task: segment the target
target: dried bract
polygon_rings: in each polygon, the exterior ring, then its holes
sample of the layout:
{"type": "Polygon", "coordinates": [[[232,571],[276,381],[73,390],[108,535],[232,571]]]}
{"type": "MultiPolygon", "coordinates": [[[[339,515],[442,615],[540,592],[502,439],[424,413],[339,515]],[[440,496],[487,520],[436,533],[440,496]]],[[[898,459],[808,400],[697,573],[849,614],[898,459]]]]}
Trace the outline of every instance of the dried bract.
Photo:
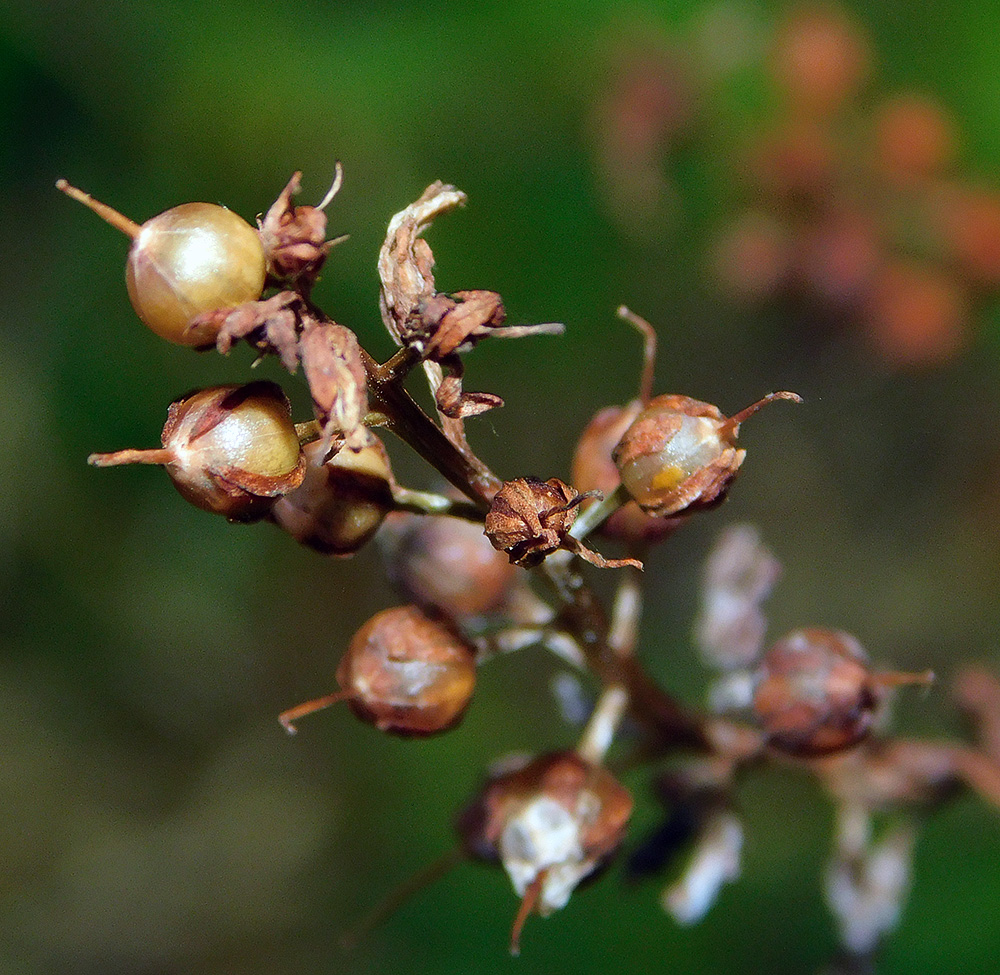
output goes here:
{"type": "Polygon", "coordinates": [[[429,246],[420,236],[438,216],[464,204],[467,196],[454,187],[437,181],[427,188],[419,199],[392,218],[378,260],[378,267],[381,284],[380,303],[383,321],[390,334],[399,345],[408,345],[415,328],[419,336],[419,305],[434,295],[433,256],[429,246]]]}
{"type": "Polygon", "coordinates": [[[362,424],[368,409],[366,371],[362,360],[360,346],[354,333],[346,327],[330,322],[309,321],[304,325],[299,342],[299,354],[312,397],[315,413],[322,427],[322,443],[328,448],[336,441],[354,449],[361,449],[368,444],[368,432],[362,424]]]}

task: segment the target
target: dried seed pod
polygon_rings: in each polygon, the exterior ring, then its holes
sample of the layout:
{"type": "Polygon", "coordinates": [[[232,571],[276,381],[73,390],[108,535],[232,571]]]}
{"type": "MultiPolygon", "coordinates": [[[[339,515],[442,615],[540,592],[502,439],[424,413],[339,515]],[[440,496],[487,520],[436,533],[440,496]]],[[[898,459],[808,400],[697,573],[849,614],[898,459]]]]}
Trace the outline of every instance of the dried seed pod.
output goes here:
{"type": "Polygon", "coordinates": [[[91,454],[87,463],[100,467],[134,463],[163,465],[180,494],[197,507],[223,515],[233,521],[254,521],[265,517],[278,498],[294,490],[303,482],[305,466],[287,399],[279,386],[265,380],[239,386],[220,386],[198,391],[171,404],[161,437],[162,448],[145,450],[128,449],[110,453],[91,454]]]}
{"type": "Polygon", "coordinates": [[[775,400],[784,399],[802,402],[798,394],[783,391],[771,393],[728,419],[715,406],[682,395],[668,394],[654,398],[644,407],[622,437],[613,454],[623,485],[644,511],[660,518],[714,506],[723,500],[745,456],[745,451],[734,447],[741,423],[764,405],[775,400]]]}
{"type": "Polygon", "coordinates": [[[773,645],[763,658],[753,699],[753,711],[771,746],[783,752],[802,757],[823,755],[852,747],[865,738],[871,730],[887,688],[904,684],[926,684],[933,680],[932,673],[873,672],[869,667],[866,652],[854,637],[843,631],[808,628],[793,631],[773,645]]]}
{"type": "Polygon", "coordinates": [[[505,482],[495,497],[485,519],[485,534],[495,548],[507,553],[511,563],[528,568],[538,565],[550,554],[560,548],[572,551],[599,567],[618,567],[629,565],[641,568],[641,563],[633,559],[607,560],[571,536],[569,531],[577,515],[577,506],[588,496],[579,494],[574,488],[556,477],[545,481],[529,476],[505,482]]]}
{"type": "Polygon", "coordinates": [[[306,463],[304,480],[296,490],[278,500],[271,509],[270,519],[299,542],[323,554],[345,557],[355,554],[375,533],[393,507],[392,474],[387,453],[381,441],[371,434],[371,443],[358,451],[345,447],[324,463],[320,463],[327,449],[317,440],[302,448],[306,463]]]}
{"type": "Polygon", "coordinates": [[[237,214],[217,204],[190,203],[171,208],[139,225],[60,179],[56,186],[87,206],[134,240],[127,259],[126,280],[129,297],[138,316],[152,331],[171,342],[203,349],[214,344],[219,325],[215,320],[188,327],[200,315],[259,299],[265,283],[265,255],[258,232],[237,214]]]}
{"type": "Polygon", "coordinates": [[[484,534],[481,524],[455,517],[418,515],[397,513],[387,520],[379,539],[384,551],[386,568],[394,584],[409,598],[423,606],[434,607],[455,618],[475,616],[497,609],[503,602],[516,577],[517,569],[502,552],[494,548],[484,534]]]}
{"type": "Polygon", "coordinates": [[[522,903],[512,929],[511,954],[518,954],[521,927],[532,910],[544,917],[565,906],[574,889],[608,862],[623,840],[632,809],[632,796],[607,770],[571,751],[549,754],[492,780],[459,817],[457,827],[467,852],[476,858],[502,862],[522,903]]]}
{"type": "MultiPolygon", "coordinates": [[[[608,497],[622,482],[611,453],[642,409],[642,403],[637,400],[625,406],[612,406],[599,411],[588,424],[578,440],[571,468],[573,484],[583,493],[597,492],[608,497]]],[[[629,501],[610,516],[597,530],[602,534],[629,544],[642,546],[655,543],[673,532],[684,520],[683,515],[673,519],[657,518],[643,512],[635,501],[629,501]]]]}
{"type": "Polygon", "coordinates": [[[406,737],[424,736],[448,730],[460,721],[471,699],[476,677],[474,652],[454,627],[443,618],[432,616],[415,606],[399,606],[379,612],[356,632],[338,666],[335,676],[342,691],[293,707],[280,716],[281,723],[292,734],[295,730],[293,722],[306,715],[344,699],[360,719],[386,732],[406,737]]]}

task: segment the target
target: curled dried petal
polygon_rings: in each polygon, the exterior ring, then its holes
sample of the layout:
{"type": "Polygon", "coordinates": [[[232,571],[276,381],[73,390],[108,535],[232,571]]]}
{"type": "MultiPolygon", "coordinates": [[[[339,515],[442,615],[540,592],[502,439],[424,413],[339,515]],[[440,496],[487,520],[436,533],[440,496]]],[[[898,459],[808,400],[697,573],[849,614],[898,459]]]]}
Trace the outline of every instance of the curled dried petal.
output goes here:
{"type": "Polygon", "coordinates": [[[465,204],[466,195],[454,187],[437,181],[427,188],[418,200],[398,213],[390,220],[386,237],[379,256],[378,267],[381,284],[380,305],[383,320],[390,334],[399,345],[408,344],[420,302],[434,295],[433,256],[430,248],[420,236],[438,216],[465,204]]]}

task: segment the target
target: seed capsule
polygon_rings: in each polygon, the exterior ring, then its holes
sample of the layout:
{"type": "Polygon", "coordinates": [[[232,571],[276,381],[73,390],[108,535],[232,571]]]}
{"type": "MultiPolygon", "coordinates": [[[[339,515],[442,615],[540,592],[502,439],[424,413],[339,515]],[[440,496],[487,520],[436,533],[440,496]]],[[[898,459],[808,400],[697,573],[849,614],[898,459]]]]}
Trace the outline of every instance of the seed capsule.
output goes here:
{"type": "Polygon", "coordinates": [[[343,699],[359,718],[383,731],[405,737],[424,736],[451,729],[460,721],[471,699],[476,677],[474,652],[458,632],[445,619],[432,617],[416,606],[400,606],[377,613],[355,634],[337,669],[336,676],[341,691],[297,706],[283,713],[279,719],[289,733],[295,733],[294,721],[343,699]]]}
{"type": "Polygon", "coordinates": [[[305,466],[286,396],[275,383],[260,381],[241,386],[220,386],[202,390],[171,404],[161,438],[162,449],[128,450],[90,455],[88,463],[100,467],[135,463],[163,465],[178,491],[194,506],[223,515],[233,521],[254,521],[265,517],[277,498],[296,489],[303,481],[305,466]]]}
{"type": "Polygon", "coordinates": [[[669,394],[653,398],[636,417],[612,453],[624,486],[645,512],[662,517],[713,506],[723,500],[745,456],[745,451],[734,447],[741,423],[765,404],[778,399],[802,400],[797,394],[783,391],[772,393],[731,417],[725,417],[716,406],[681,395],[669,394]]]}
{"type": "Polygon", "coordinates": [[[187,203],[170,209],[139,225],[60,179],[57,186],[133,239],[126,266],[127,292],[137,315],[152,331],[171,342],[199,348],[213,345],[220,325],[190,325],[201,314],[259,299],[264,286],[266,271],[264,250],[257,230],[226,207],[207,203],[187,203]]]}
{"type": "MultiPolygon", "coordinates": [[[[578,440],[572,463],[572,483],[582,493],[598,492],[605,496],[611,495],[622,481],[612,457],[612,452],[643,407],[638,400],[628,405],[608,407],[598,412],[586,427],[578,440]]],[[[602,534],[630,544],[642,546],[659,541],[674,531],[684,518],[669,519],[657,518],[642,511],[635,501],[630,501],[608,517],[598,530],[602,534]]]]}
{"type": "Polygon", "coordinates": [[[324,554],[346,557],[354,554],[375,534],[386,515],[393,508],[392,475],[387,454],[381,441],[372,435],[372,444],[357,451],[344,447],[325,463],[318,464],[327,448],[319,440],[303,447],[306,464],[304,480],[298,489],[277,500],[270,512],[270,519],[302,544],[324,554]]]}
{"type": "Polygon", "coordinates": [[[517,576],[517,569],[502,552],[494,548],[484,534],[482,525],[456,517],[416,515],[400,512],[387,519],[379,539],[387,571],[392,581],[405,596],[423,606],[434,607],[454,618],[474,617],[500,608],[517,576]]]}
{"type": "Polygon", "coordinates": [[[842,631],[808,628],[793,631],[773,645],[762,661],[753,700],[753,711],[771,746],[789,754],[805,757],[827,754],[851,747],[869,735],[887,688],[904,684],[926,684],[933,680],[933,673],[873,672],[869,667],[865,651],[854,637],[842,631]]]}
{"type": "Polygon", "coordinates": [[[492,780],[460,816],[457,826],[467,852],[476,858],[502,862],[522,903],[512,929],[511,954],[518,954],[521,927],[532,910],[544,917],[565,906],[575,888],[611,859],[623,839],[633,806],[631,794],[604,768],[588,761],[575,752],[558,752],[543,756],[492,780]]]}

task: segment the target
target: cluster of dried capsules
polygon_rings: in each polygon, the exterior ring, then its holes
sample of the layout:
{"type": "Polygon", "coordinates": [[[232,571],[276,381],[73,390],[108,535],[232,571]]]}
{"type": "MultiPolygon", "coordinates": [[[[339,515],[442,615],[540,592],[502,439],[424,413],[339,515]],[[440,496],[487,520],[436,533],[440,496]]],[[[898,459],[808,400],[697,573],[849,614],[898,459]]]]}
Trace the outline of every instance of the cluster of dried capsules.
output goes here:
{"type": "MultiPolygon", "coordinates": [[[[378,262],[382,319],[400,349],[387,363],[375,362],[351,331],[319,311],[309,294],[333,242],[326,238],[325,206],[341,185],[338,177],[321,207],[294,206],[297,173],[256,228],[217,205],[179,206],[138,226],[60,180],[59,186],[133,237],[128,263],[128,294],[143,323],[177,344],[226,351],[239,340],[303,373],[313,399],[313,417],[295,423],[282,388],[267,381],[199,390],[170,405],[160,448],[93,454],[92,465],[161,464],[185,500],[237,522],[268,521],[322,554],[347,557],[378,535],[392,582],[408,601],[378,613],[359,628],[335,669],[339,690],[286,710],[279,718],[290,733],[304,716],[341,700],[362,720],[387,733],[416,738],[453,729],[473,698],[478,667],[493,655],[540,643],[596,678],[601,690],[576,746],[500,766],[458,820],[465,853],[503,864],[522,902],[511,942],[515,952],[526,916],[562,908],[577,885],[607,864],[624,839],[633,800],[606,765],[612,742],[632,747],[646,764],[687,756],[662,785],[672,810],[687,810],[695,850],[684,876],[663,895],[665,908],[685,924],[702,917],[722,883],[736,875],[742,832],[732,804],[736,770],[770,756],[803,762],[826,780],[839,803],[869,812],[889,802],[926,799],[963,780],[994,799],[1000,794],[995,758],[970,749],[910,746],[890,756],[870,737],[889,687],[930,677],[876,672],[853,637],[833,630],[799,629],[765,651],[761,605],[775,577],[774,562],[751,536],[727,537],[709,565],[698,643],[706,662],[719,671],[707,713],[686,710],[649,678],[633,651],[641,603],[638,571],[647,548],[724,499],[746,456],[736,440],[742,423],[767,402],[800,397],[779,391],[728,417],[713,405],[680,394],[652,396],[653,331],[646,322],[624,309],[619,311],[646,339],[645,366],[636,400],[601,411],[581,432],[571,477],[497,477],[467,442],[464,420],[502,403],[497,395],[463,390],[462,356],[483,338],[553,334],[562,326],[508,326],[499,295],[487,291],[437,292],[432,254],[421,234],[434,218],[464,203],[464,194],[438,182],[392,219],[378,262]],[[408,489],[397,483],[376,427],[387,428],[452,484],[447,494],[408,489]],[[583,575],[584,563],[620,571],[618,598],[607,614],[583,575]],[[414,403],[404,384],[417,365],[426,372],[438,415],[433,420],[414,403]],[[584,542],[592,531],[624,549],[624,558],[605,558],[584,542]],[[619,735],[626,713],[636,731],[619,735]]],[[[853,923],[868,890],[845,881],[836,909],[844,924],[853,923]]],[[[866,939],[854,930],[852,947],[868,951],[883,929],[866,939]]],[[[1000,696],[987,694],[977,713],[988,717],[1000,696]]]]}

